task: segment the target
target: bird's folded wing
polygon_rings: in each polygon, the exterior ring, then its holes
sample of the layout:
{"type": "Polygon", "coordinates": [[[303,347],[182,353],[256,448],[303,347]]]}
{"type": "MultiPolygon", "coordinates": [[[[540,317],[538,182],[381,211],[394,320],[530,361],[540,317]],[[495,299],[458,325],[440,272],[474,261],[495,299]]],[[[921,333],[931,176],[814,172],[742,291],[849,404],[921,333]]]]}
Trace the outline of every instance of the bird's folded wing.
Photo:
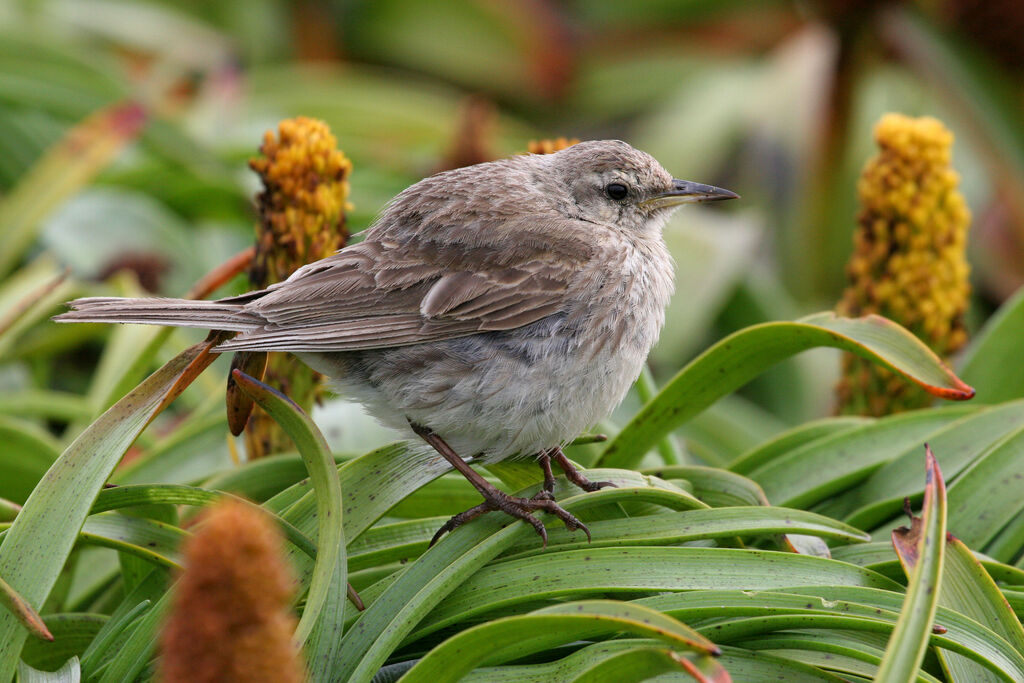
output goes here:
{"type": "Polygon", "coordinates": [[[365,242],[347,248],[328,258],[306,266],[247,305],[245,310],[262,318],[266,324],[245,331],[217,348],[221,351],[237,350],[342,351],[401,346],[523,326],[559,311],[581,265],[539,248],[508,255],[439,248],[365,242]]]}

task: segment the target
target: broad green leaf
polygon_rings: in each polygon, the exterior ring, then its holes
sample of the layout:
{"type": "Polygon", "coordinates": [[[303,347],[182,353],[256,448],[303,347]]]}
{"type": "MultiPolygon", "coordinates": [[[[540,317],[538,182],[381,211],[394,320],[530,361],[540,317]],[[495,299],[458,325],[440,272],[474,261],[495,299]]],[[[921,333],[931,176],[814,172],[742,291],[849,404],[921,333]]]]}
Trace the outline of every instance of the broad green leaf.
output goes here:
{"type": "Polygon", "coordinates": [[[160,566],[177,569],[181,568],[178,550],[184,540],[189,534],[178,527],[154,520],[127,516],[114,513],[104,513],[90,516],[83,525],[81,535],[85,541],[124,552],[160,566]]]}
{"type": "MultiPolygon", "coordinates": [[[[869,568],[886,576],[895,575],[902,579],[904,575],[892,548],[891,542],[875,541],[875,542],[843,546],[834,549],[835,559],[869,568]]],[[[975,554],[977,558],[993,578],[1003,583],[1024,585],[1024,569],[1018,568],[998,562],[979,554],[975,554]]]]}
{"type": "Polygon", "coordinates": [[[728,469],[739,474],[745,474],[763,466],[775,458],[801,447],[808,443],[859,427],[871,422],[871,418],[852,416],[839,416],[808,422],[792,428],[739,456],[728,465],[728,469]]]}
{"type": "Polygon", "coordinates": [[[685,479],[693,488],[693,494],[699,499],[713,507],[719,507],[749,505],[769,505],[769,501],[761,488],[756,482],[741,475],[720,468],[696,466],[673,466],[648,469],[643,472],[668,480],[685,479]]]}
{"type": "Polygon", "coordinates": [[[23,662],[19,662],[18,673],[18,683],[78,683],[81,679],[81,672],[78,657],[71,657],[59,670],[50,672],[34,669],[23,662]]]}
{"type": "Polygon", "coordinates": [[[64,665],[69,658],[80,656],[103,626],[109,620],[106,615],[90,613],[58,613],[43,615],[45,623],[54,636],[54,642],[47,642],[35,639],[27,639],[21,652],[21,661],[37,669],[53,671],[64,665]]]}
{"type": "Polygon", "coordinates": [[[1005,525],[1019,518],[1024,512],[1024,426],[1021,426],[994,445],[973,462],[954,482],[949,489],[949,529],[971,547],[981,548],[994,538],[1005,525]]]}
{"type": "Polygon", "coordinates": [[[575,681],[586,680],[609,681],[643,681],[663,672],[681,670],[679,655],[658,640],[633,638],[610,640],[585,646],[573,653],[556,661],[536,664],[481,667],[469,673],[461,679],[462,683],[549,683],[553,681],[575,681]]]}
{"type": "Polygon", "coordinates": [[[402,678],[405,683],[439,683],[458,680],[478,665],[493,664],[515,659],[560,644],[617,633],[627,633],[656,639],[679,649],[714,654],[719,652],[717,647],[681,623],[660,613],[640,606],[610,601],[586,601],[566,604],[544,609],[525,615],[500,619],[468,629],[450,638],[427,654],[402,678]]]}
{"type": "Polygon", "coordinates": [[[335,462],[325,439],[313,422],[293,401],[267,385],[235,369],[232,375],[237,385],[274,419],[295,444],[308,470],[315,494],[318,523],[317,545],[318,549],[304,609],[295,633],[296,642],[306,646],[307,660],[314,677],[325,677],[330,670],[341,643],[347,585],[347,574],[342,509],[342,491],[335,462]]]}
{"type": "Polygon", "coordinates": [[[536,599],[577,599],[614,593],[635,594],[639,592],[690,591],[730,588],[753,591],[824,582],[899,590],[897,584],[877,574],[851,565],[817,557],[770,551],[691,547],[613,547],[550,552],[543,556],[543,562],[533,557],[504,561],[482,568],[451,592],[414,634],[413,639],[490,610],[536,599]]]}
{"type": "MultiPolygon", "coordinates": [[[[888,635],[899,617],[905,598],[903,592],[856,586],[821,586],[803,585],[776,591],[732,591],[710,590],[686,591],[643,598],[635,602],[661,611],[714,634],[717,643],[740,642],[769,633],[786,632],[794,628],[809,628],[855,630],[888,635]]],[[[966,656],[1010,680],[1024,679],[1024,655],[990,629],[956,611],[939,606],[935,621],[947,630],[943,633],[931,633],[932,644],[966,656]]]]}
{"type": "Polygon", "coordinates": [[[875,361],[938,396],[960,400],[970,398],[974,391],[957,378],[932,351],[909,332],[892,321],[876,316],[855,319],[841,318],[831,313],[821,313],[793,322],[768,323],[747,328],[723,339],[681,370],[653,401],[649,402],[612,441],[602,455],[599,465],[613,467],[633,467],[657,441],[720,398],[738,388],[772,365],[801,351],[821,346],[841,348],[875,361]]]}
{"type": "Polygon", "coordinates": [[[860,482],[880,467],[910,449],[917,447],[954,421],[975,410],[969,406],[951,406],[940,409],[927,409],[899,414],[875,421],[854,429],[811,442],[746,475],[761,485],[772,504],[793,507],[808,507],[860,482]]]}
{"type": "MultiPolygon", "coordinates": [[[[743,646],[759,652],[767,652],[839,673],[859,675],[871,680],[875,679],[878,666],[881,661],[885,645],[885,634],[831,630],[826,632],[798,631],[771,634],[744,640],[743,646]]],[[[920,669],[914,679],[919,683],[942,683],[939,679],[920,669]]]]}
{"type": "MultiPolygon", "coordinates": [[[[946,557],[938,603],[965,616],[992,630],[995,635],[991,639],[994,643],[999,641],[1014,649],[1024,657],[1024,629],[995,583],[964,543],[950,535],[945,541],[946,557]]],[[[939,651],[939,656],[953,681],[968,680],[972,681],[999,680],[996,676],[961,655],[939,651]]]]}
{"type": "Polygon", "coordinates": [[[849,683],[848,679],[844,679],[830,673],[789,658],[768,653],[751,651],[735,647],[722,646],[723,655],[718,659],[737,683],[745,682],[754,683],[765,681],[777,680],[789,683],[849,683]]]}
{"type": "Polygon", "coordinates": [[[917,681],[919,668],[928,647],[939,599],[945,554],[946,518],[946,493],[941,471],[930,449],[926,448],[926,477],[925,498],[921,518],[912,518],[911,528],[902,528],[893,532],[893,544],[908,576],[908,584],[904,604],[877,672],[877,679],[896,683],[917,681]]]}
{"type": "MultiPolygon", "coordinates": [[[[903,497],[910,496],[916,503],[924,489],[919,477],[914,477],[914,463],[920,460],[920,443],[915,443],[876,471],[855,488],[831,499],[820,508],[819,512],[844,519],[861,528],[871,528],[901,512],[903,497]]],[[[1016,401],[969,414],[928,436],[927,440],[940,463],[947,478],[954,480],[993,444],[1007,434],[1024,426],[1024,401],[1016,401]]],[[[950,529],[956,531],[953,521],[952,487],[950,487],[950,529]]]]}
{"type": "MultiPolygon", "coordinates": [[[[783,533],[795,533],[813,535],[848,543],[856,543],[868,540],[867,534],[849,526],[810,512],[785,508],[763,507],[730,507],[690,510],[620,519],[596,521],[589,524],[592,539],[590,543],[578,534],[562,528],[550,529],[548,547],[550,551],[623,546],[662,546],[707,539],[728,539],[734,537],[768,536],[783,533]]],[[[528,541],[512,546],[503,559],[526,556],[541,556],[547,558],[550,552],[528,541]]]]}
{"type": "MultiPolygon", "coordinates": [[[[94,499],[127,448],[155,415],[212,359],[204,352],[206,345],[199,344],[179,354],[111,408],[79,436],[64,452],[42,479],[5,535],[0,550],[0,575],[33,606],[41,605],[52,588],[88,514],[94,499]]],[[[0,613],[0,681],[12,677],[26,633],[10,613],[0,613]]]]}
{"type": "MultiPolygon", "coordinates": [[[[228,496],[244,504],[253,505],[249,500],[220,492],[189,486],[170,484],[157,484],[153,485],[140,485],[118,486],[103,489],[98,496],[91,510],[92,514],[136,506],[166,504],[199,506],[211,504],[228,496]]],[[[316,553],[316,546],[307,536],[281,517],[266,509],[262,509],[265,514],[269,514],[279,526],[287,540],[308,556],[315,559],[316,553]]]]}
{"type": "Polygon", "coordinates": [[[1024,288],[1020,288],[1013,297],[1003,303],[995,314],[987,320],[985,324],[970,344],[960,365],[960,375],[977,389],[976,401],[989,404],[993,404],[1024,397],[1024,366],[1018,362],[1019,340],[1024,337],[1024,288]]]}

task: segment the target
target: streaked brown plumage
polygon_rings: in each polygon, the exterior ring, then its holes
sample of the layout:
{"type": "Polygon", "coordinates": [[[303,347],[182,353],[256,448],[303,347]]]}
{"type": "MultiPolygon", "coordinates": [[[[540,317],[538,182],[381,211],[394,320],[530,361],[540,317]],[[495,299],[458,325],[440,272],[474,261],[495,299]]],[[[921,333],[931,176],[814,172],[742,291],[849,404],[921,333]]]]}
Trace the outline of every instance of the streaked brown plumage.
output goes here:
{"type": "MultiPolygon", "coordinates": [[[[149,323],[209,328],[239,332],[215,350],[291,351],[331,378],[387,425],[413,430],[441,451],[484,494],[485,502],[468,517],[498,508],[543,528],[529,510],[544,509],[557,513],[569,526],[585,527],[547,497],[534,501],[508,498],[466,467],[459,456],[491,461],[536,454],[547,469],[551,457],[561,464],[560,446],[606,415],[624,396],[657,337],[672,288],[672,264],[660,232],[671,211],[682,203],[736,197],[726,190],[673,179],[653,158],[620,141],[584,142],[551,155],[525,155],[441,173],[417,183],[398,195],[358,243],[296,271],[288,280],[258,292],[213,302],[156,299],[79,298],[58,320],[149,323]]],[[[588,484],[573,469],[576,483],[588,484]]]]}

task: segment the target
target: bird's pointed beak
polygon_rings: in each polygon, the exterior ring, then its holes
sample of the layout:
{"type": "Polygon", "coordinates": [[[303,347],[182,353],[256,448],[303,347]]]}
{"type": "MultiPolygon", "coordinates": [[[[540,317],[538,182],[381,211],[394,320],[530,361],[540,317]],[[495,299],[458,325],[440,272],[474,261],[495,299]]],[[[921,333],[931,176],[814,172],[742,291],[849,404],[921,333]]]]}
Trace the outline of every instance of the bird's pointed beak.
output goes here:
{"type": "Polygon", "coordinates": [[[739,198],[739,195],[729,190],[709,185],[677,179],[673,179],[673,185],[671,190],[659,194],[652,197],[645,203],[659,207],[668,207],[686,203],[691,203],[726,200],[739,198]]]}

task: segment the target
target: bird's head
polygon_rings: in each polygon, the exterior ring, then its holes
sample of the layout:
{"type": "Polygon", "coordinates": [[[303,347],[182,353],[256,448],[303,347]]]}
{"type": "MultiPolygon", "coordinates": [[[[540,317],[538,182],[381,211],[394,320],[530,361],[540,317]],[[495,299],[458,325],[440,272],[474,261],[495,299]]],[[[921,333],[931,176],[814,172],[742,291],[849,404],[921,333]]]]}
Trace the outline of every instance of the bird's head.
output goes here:
{"type": "Polygon", "coordinates": [[[549,162],[568,196],[567,210],[574,218],[628,230],[659,229],[674,209],[684,204],[738,198],[737,194],[718,187],[676,179],[650,155],[618,140],[583,142],[550,155],[549,162]]]}

